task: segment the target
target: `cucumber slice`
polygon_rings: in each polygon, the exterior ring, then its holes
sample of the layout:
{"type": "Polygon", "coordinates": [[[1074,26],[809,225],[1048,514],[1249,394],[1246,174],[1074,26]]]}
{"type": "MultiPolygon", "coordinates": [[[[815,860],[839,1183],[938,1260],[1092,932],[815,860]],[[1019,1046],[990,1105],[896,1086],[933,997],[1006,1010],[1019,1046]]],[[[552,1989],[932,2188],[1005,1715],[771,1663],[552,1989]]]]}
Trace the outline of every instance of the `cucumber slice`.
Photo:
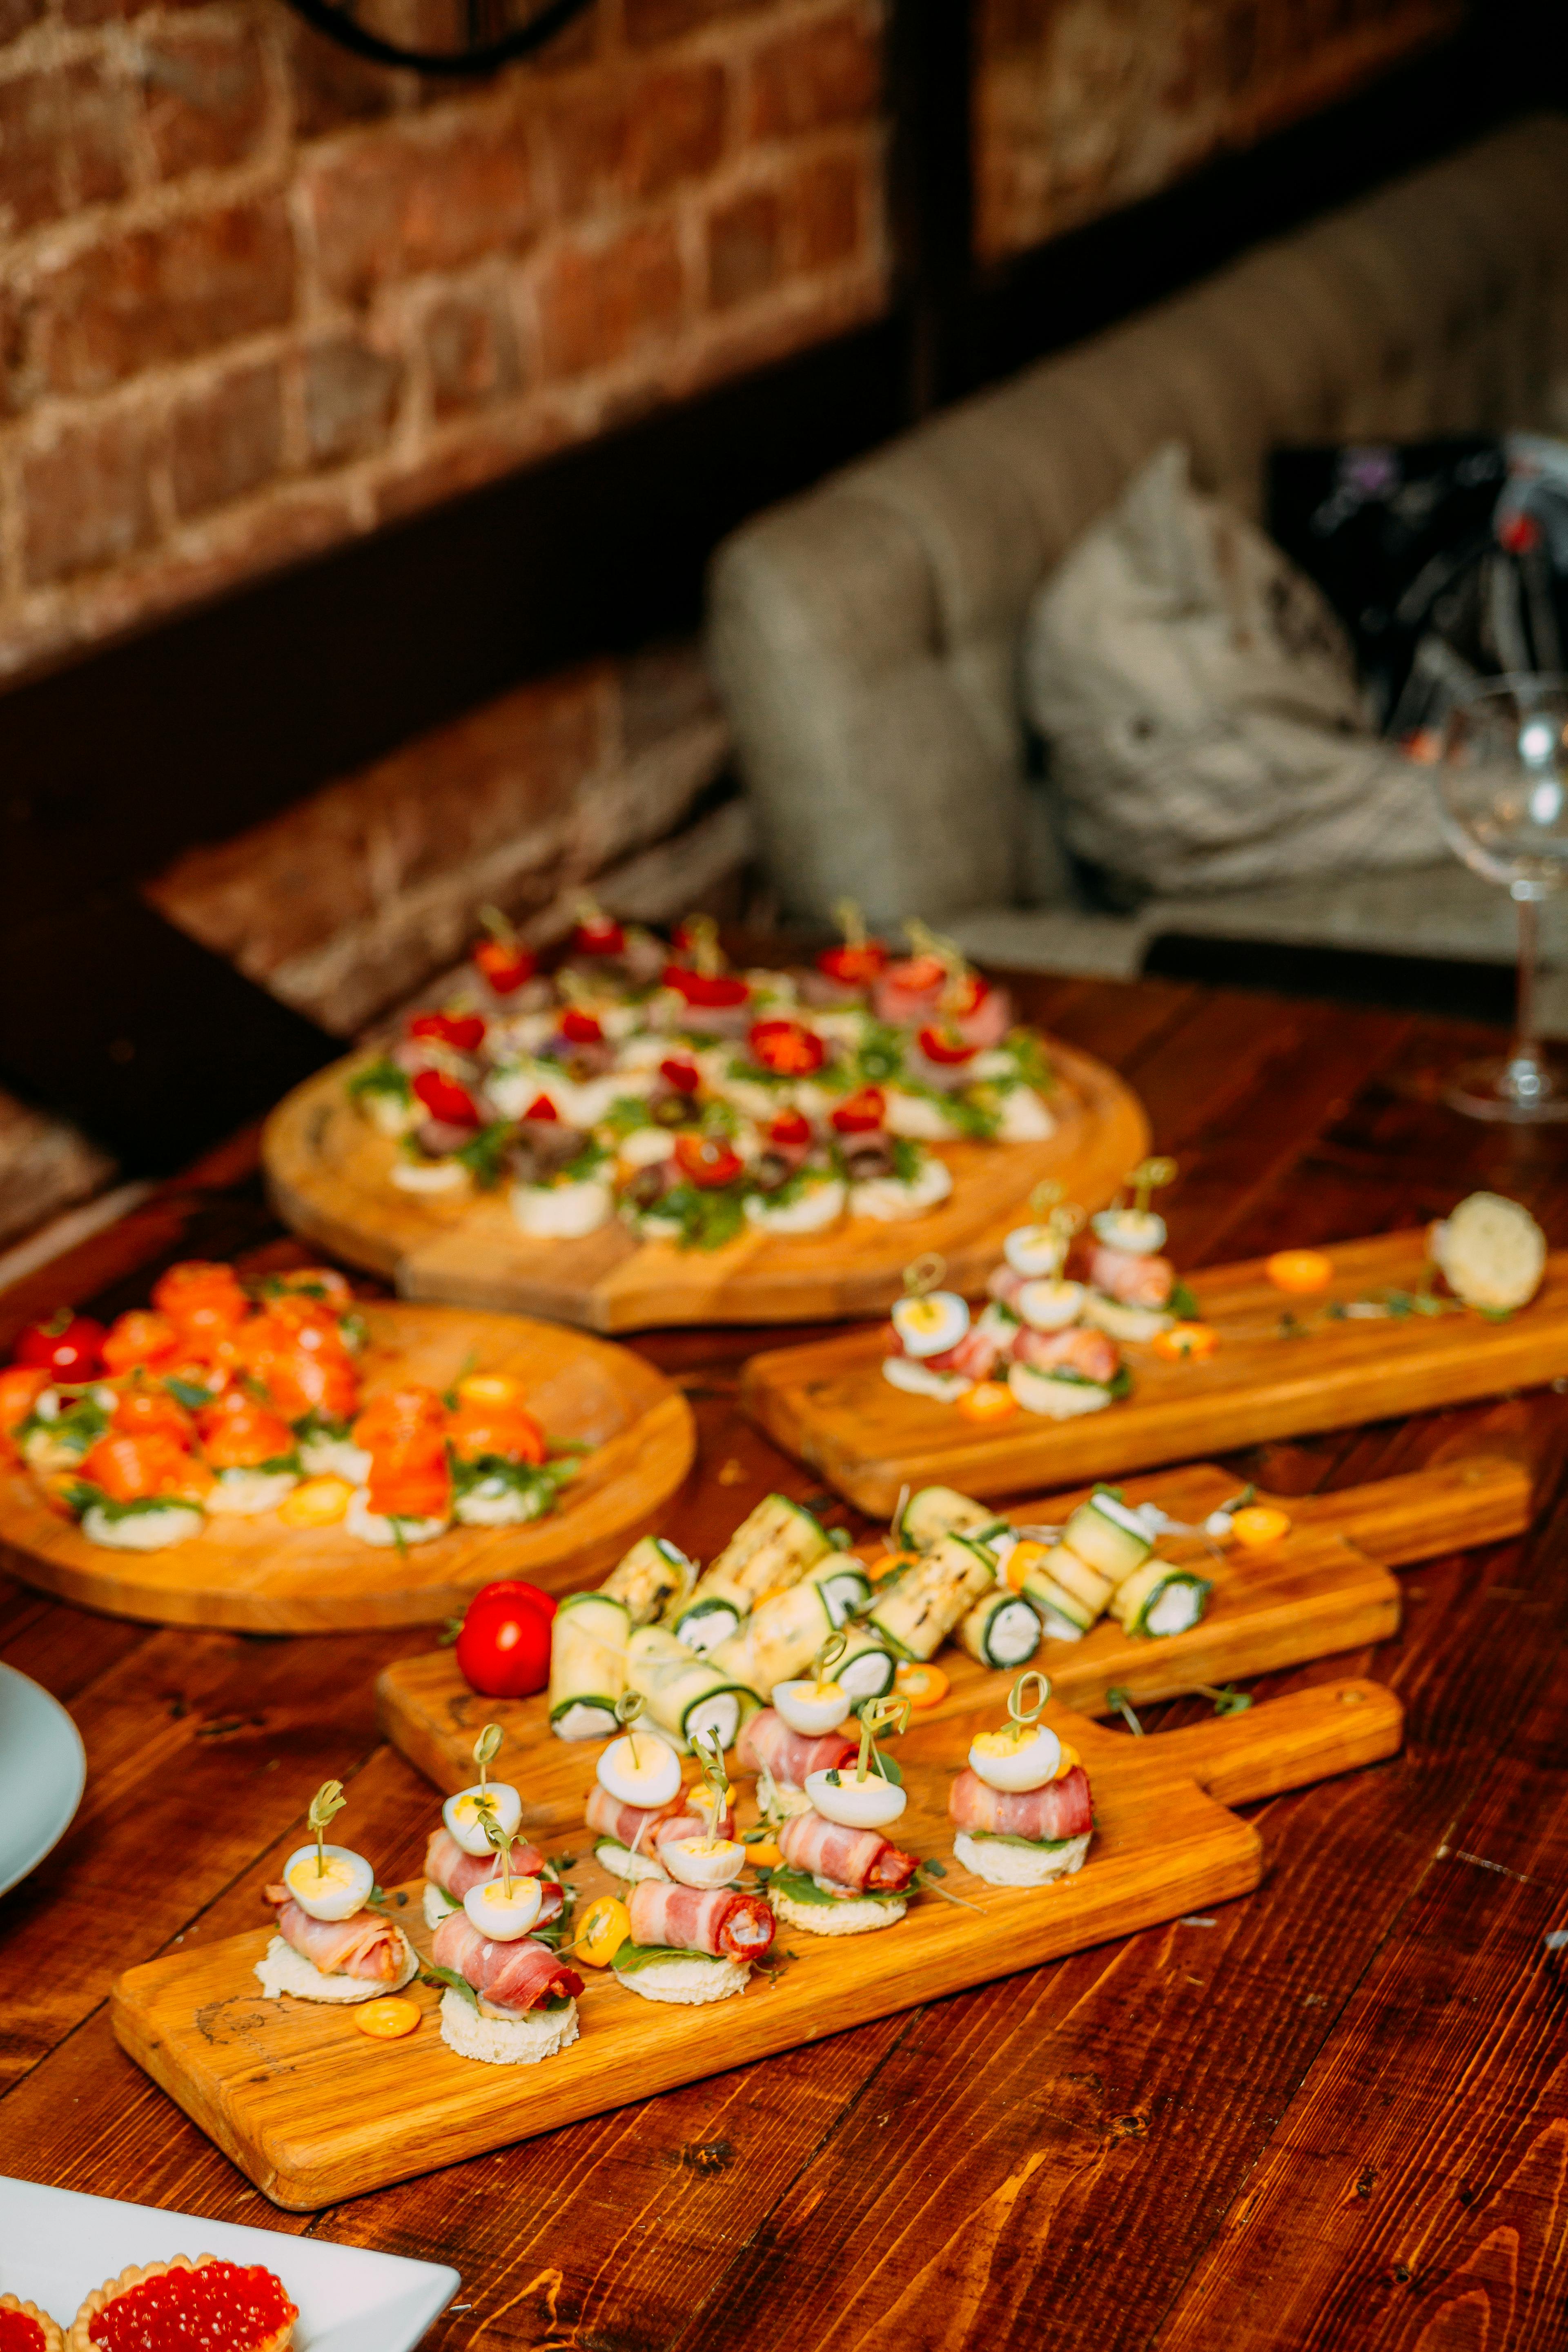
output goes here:
{"type": "Polygon", "coordinates": [[[1111,1580],[1089,1565],[1063,1542],[1052,1548],[1038,1565],[1041,1571],[1052,1579],[1058,1586],[1081,1602],[1098,1617],[1109,1604],[1114,1589],[1111,1580]]]}
{"type": "Polygon", "coordinates": [[[1071,1514],[1059,1540],[1117,1587],[1146,1560],[1152,1548],[1152,1538],[1138,1515],[1112,1494],[1101,1489],[1071,1514]]]}
{"type": "Polygon", "coordinates": [[[616,1702],[626,1687],[630,1613],[624,1600],[591,1591],[570,1595],[562,1601],[552,1621],[549,1712],[552,1729],[564,1739],[610,1737],[616,1727],[616,1702]]]}
{"type": "Polygon", "coordinates": [[[697,1580],[697,1565],[674,1545],[661,1537],[648,1536],[634,1546],[605,1580],[600,1591],[626,1602],[633,1625],[647,1624],[678,1610],[690,1595],[697,1580]]]}
{"type": "Polygon", "coordinates": [[[1187,1630],[1203,1617],[1211,1588],[1209,1581],[1189,1570],[1163,1559],[1152,1559],[1121,1586],[1110,1603],[1111,1611],[1130,1635],[1145,1638],[1166,1638],[1187,1630]]]}
{"type": "Polygon", "coordinates": [[[923,1557],[915,1560],[875,1601],[867,1622],[879,1632],[897,1655],[921,1663],[930,1659],[971,1608],[995,1581],[994,1556],[982,1545],[963,1535],[946,1535],[923,1557]]]}
{"type": "Polygon", "coordinates": [[[905,1542],[919,1551],[928,1551],[948,1534],[969,1533],[996,1523],[996,1514],[985,1506],[947,1486],[921,1488],[909,1498],[894,1528],[905,1542]]]}
{"type": "Polygon", "coordinates": [[[1038,1648],[1042,1638],[1040,1620],[1027,1600],[1003,1590],[984,1596],[963,1618],[957,1630],[958,1643],[981,1664],[990,1667],[1017,1667],[1026,1664],[1038,1648]]]}
{"type": "Polygon", "coordinates": [[[703,1654],[737,1633],[743,1622],[743,1612],[738,1601],[716,1594],[694,1599],[677,1612],[668,1630],[688,1647],[703,1654]]]}

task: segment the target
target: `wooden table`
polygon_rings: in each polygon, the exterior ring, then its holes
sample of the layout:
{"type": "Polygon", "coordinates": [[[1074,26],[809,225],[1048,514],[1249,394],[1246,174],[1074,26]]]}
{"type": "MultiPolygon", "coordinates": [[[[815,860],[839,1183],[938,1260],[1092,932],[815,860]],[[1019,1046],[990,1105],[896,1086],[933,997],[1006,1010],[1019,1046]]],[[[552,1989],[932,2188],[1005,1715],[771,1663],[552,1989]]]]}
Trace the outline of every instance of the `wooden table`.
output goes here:
{"type": "MultiPolygon", "coordinates": [[[[329,1774],[354,1780],[356,1837],[395,1879],[416,1871],[433,1795],[374,1734],[372,1676],[423,1634],[286,1640],[158,1631],[90,1616],[0,1582],[0,1654],[72,1706],[89,1748],[89,1793],[67,1843],[0,1906],[0,2171],[455,2263],[465,2287],[429,2345],[616,2352],[1032,2349],[1246,2352],[1374,2345],[1422,2352],[1548,2352],[1568,2341],[1568,1748],[1560,1402],[1550,1392],[1237,1457],[1236,1469],[1292,1493],[1373,1478],[1482,1444],[1530,1451],[1546,1501],[1535,1538],[1410,1571],[1398,1641],[1258,1686],[1266,1695],[1331,1674],[1372,1673],[1398,1688],[1410,1714],[1399,1760],[1258,1808],[1270,1866],[1251,1897],[313,2217],[274,2211],[116,2049],[104,2010],[109,1979],[126,1962],[257,1922],[259,1889],[297,1839],[307,1796],[329,1774]]],[[[1477,1037],[1405,1017],[1183,988],[1040,981],[1021,989],[1028,1013],[1127,1072],[1184,1174],[1168,1202],[1174,1254],[1184,1266],[1416,1222],[1482,1182],[1528,1200],[1558,1244],[1568,1239],[1568,1135],[1486,1131],[1436,1108],[1430,1078],[1477,1037]]],[[[249,1138],[1,1301],[0,1337],[65,1295],[117,1310],[174,1255],[283,1251],[256,1186],[249,1138]]],[[[658,1335],[646,1351],[685,1383],[701,1423],[700,1467],[669,1532],[706,1555],[769,1485],[806,1498],[814,1483],[747,1429],[732,1402],[741,1358],[777,1332],[658,1335]]],[[[1162,1723],[1203,1715],[1197,1700],[1159,1711],[1162,1723]]]]}

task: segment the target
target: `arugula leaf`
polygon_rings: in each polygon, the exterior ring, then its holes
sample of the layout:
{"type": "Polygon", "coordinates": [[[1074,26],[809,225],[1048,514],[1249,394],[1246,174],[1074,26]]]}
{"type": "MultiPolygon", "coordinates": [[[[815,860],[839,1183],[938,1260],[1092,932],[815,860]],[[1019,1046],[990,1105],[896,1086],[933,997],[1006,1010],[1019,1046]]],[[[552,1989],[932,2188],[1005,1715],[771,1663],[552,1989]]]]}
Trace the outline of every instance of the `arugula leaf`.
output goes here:
{"type": "Polygon", "coordinates": [[[598,1122],[598,1127],[618,1141],[627,1135],[656,1125],[644,1100],[635,1097],[617,1097],[612,1101],[604,1116],[598,1122]]]}
{"type": "Polygon", "coordinates": [[[1008,1032],[1005,1040],[1005,1048],[1012,1054],[1019,1079],[1042,1093],[1052,1091],[1056,1083],[1054,1071],[1044,1051],[1042,1040],[1037,1032],[1026,1026],[1017,1026],[1008,1032]]]}
{"type": "Polygon", "coordinates": [[[1047,1853],[1058,1851],[1074,1841],[1066,1839],[1049,1840],[1032,1840],[1014,1833],[978,1832],[965,1832],[978,1843],[995,1843],[1037,1853],[1047,1853]]]}
{"type": "Polygon", "coordinates": [[[165,1376],[163,1384],[167,1391],[183,1406],[193,1412],[202,1410],[213,1402],[212,1392],[196,1384],[174,1376],[165,1376]]]}
{"type": "Polygon", "coordinates": [[[445,1987],[461,1994],[477,2011],[479,2004],[479,1995],[462,1976],[453,1971],[431,1962],[422,1967],[419,1972],[420,1980],[434,1987],[445,1987]]]}
{"type": "Polygon", "coordinates": [[[409,1107],[414,1101],[412,1084],[407,1073],[388,1057],[383,1056],[355,1074],[348,1080],[346,1089],[351,1098],[359,1099],[380,1096],[392,1097],[409,1107]]]}
{"type": "Polygon", "coordinates": [[[1171,1311],[1183,1320],[1201,1319],[1202,1311],[1199,1301],[1190,1286],[1184,1280],[1179,1279],[1173,1287],[1168,1303],[1171,1311]]]}
{"type": "Polygon", "coordinates": [[[511,1121],[498,1121],[481,1128],[468,1141],[458,1147],[453,1155],[468,1171],[479,1190],[492,1190],[499,1182],[505,1168],[506,1153],[516,1131],[511,1121]]]}
{"type": "Polygon", "coordinates": [[[726,1957],[678,1948],[640,1946],[628,1937],[618,1948],[611,1963],[613,1970],[621,1974],[634,1973],[656,1962],[668,1959],[689,1960],[694,1959],[721,1964],[726,1957]]]}

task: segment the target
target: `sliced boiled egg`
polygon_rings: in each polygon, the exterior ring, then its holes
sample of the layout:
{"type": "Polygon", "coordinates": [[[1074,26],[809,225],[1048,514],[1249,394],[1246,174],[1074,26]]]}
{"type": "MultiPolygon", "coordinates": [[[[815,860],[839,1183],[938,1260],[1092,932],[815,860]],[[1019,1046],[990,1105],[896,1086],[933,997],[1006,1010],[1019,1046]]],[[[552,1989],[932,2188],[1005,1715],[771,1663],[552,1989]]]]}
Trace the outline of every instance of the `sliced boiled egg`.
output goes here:
{"type": "Polygon", "coordinates": [[[820,1682],[811,1677],[784,1681],[772,1686],[771,1703],[792,1730],[805,1736],[823,1736],[837,1728],[847,1718],[854,1703],[851,1695],[836,1680],[820,1682]]]}
{"type": "Polygon", "coordinates": [[[669,1875],[682,1885],[698,1889],[711,1889],[731,1884],[739,1877],[749,1858],[748,1850],[739,1840],[721,1839],[711,1844],[700,1836],[665,1841],[659,1847],[659,1856],[669,1875]]]}
{"type": "Polygon", "coordinates": [[[596,1768],[599,1783],[619,1802],[649,1810],[667,1804],[679,1790],[681,1780],[680,1760],[670,1748],[648,1732],[625,1735],[611,1742],[599,1756],[596,1768]]]}
{"type": "Polygon", "coordinates": [[[956,1346],[970,1329],[970,1310],[966,1301],[955,1293],[937,1290],[918,1297],[903,1297],[894,1304],[891,1312],[893,1326],[907,1354],[918,1360],[942,1353],[956,1346]]]}
{"type": "Polygon", "coordinates": [[[1056,1776],[1062,1750],[1057,1735],[1044,1725],[1036,1725],[1022,1740],[1016,1738],[1012,1727],[997,1732],[979,1734],[969,1748],[968,1765],[987,1786],[1003,1792],[1025,1792],[1040,1788],[1056,1776]]]}
{"type": "Polygon", "coordinates": [[[1005,1259],[1014,1271],[1026,1277],[1052,1277],[1059,1275],[1069,1246],[1068,1237],[1048,1224],[1034,1224],[1015,1229],[1006,1235],[1003,1247],[1005,1259]]]}
{"type": "Polygon", "coordinates": [[[510,1836],[518,1831],[522,1808],[518,1790],[507,1784],[487,1783],[482,1790],[477,1785],[465,1790],[447,1801],[442,1808],[444,1823],[465,1854],[481,1857],[493,1851],[484,1829],[479,1801],[485,1797],[493,1810],[492,1817],[502,1832],[510,1836]]]}
{"type": "Polygon", "coordinates": [[[1025,1283],[1016,1297],[1016,1309],[1021,1319],[1037,1331],[1049,1332],[1066,1328],[1077,1320],[1086,1297],[1085,1286],[1078,1282],[1039,1277],[1025,1283]]]}
{"type": "Polygon", "coordinates": [[[374,1888],[374,1873],[369,1862],[351,1850],[331,1844],[325,1845],[319,1868],[317,1846],[313,1843],[297,1850],[285,1864],[284,1880],[293,1898],[310,1918],[328,1923],[344,1920],[363,1908],[374,1888]]]}
{"type": "Polygon", "coordinates": [[[514,1874],[509,1888],[497,1877],[469,1890],[464,1898],[464,1910],[471,1925],[482,1935],[494,1941],[513,1941],[526,1935],[538,1918],[542,1900],[542,1888],[539,1878],[514,1874]]]}
{"type": "Polygon", "coordinates": [[[1156,1255],[1163,1246],[1167,1236],[1166,1222],[1152,1211],[1113,1210],[1100,1212],[1090,1220],[1095,1237],[1107,1246],[1131,1255],[1156,1255]]]}
{"type": "Polygon", "coordinates": [[[822,1770],[808,1774],[805,1786],[807,1796],[816,1811],[828,1821],[853,1828],[879,1829],[899,1819],[907,1805],[906,1791],[873,1772],[863,1781],[857,1780],[853,1764],[834,1771],[822,1770]]]}

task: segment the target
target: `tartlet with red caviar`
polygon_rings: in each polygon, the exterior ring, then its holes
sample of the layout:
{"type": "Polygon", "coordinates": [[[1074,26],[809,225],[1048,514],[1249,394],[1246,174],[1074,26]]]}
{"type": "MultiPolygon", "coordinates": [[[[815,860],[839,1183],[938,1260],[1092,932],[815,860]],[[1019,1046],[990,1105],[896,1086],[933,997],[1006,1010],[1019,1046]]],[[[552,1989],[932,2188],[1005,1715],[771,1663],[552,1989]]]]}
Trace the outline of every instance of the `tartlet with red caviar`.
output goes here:
{"type": "Polygon", "coordinates": [[[205,2253],[194,2261],[181,2254],[169,2262],[130,2267],[85,2299],[64,2342],[64,2352],[181,2352],[200,2346],[206,2352],[288,2352],[298,2311],[279,2279],[263,2266],[241,2266],[205,2253]]]}
{"type": "Polygon", "coordinates": [[[58,2323],[31,2301],[22,2301],[11,2293],[0,2294],[0,2352],[62,2352],[64,2339],[58,2323]]]}

